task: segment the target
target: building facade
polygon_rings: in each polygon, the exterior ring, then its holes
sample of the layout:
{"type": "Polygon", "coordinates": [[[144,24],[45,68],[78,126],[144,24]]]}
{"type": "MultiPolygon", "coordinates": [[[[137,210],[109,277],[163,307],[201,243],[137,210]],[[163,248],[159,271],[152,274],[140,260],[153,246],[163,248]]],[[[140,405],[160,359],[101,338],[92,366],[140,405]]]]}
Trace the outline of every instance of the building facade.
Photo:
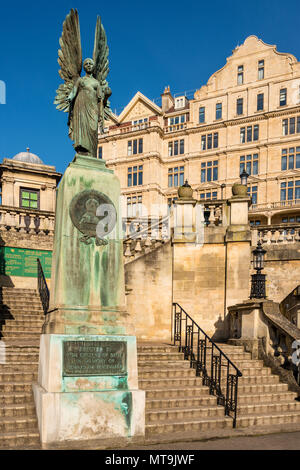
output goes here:
{"type": "Polygon", "coordinates": [[[278,52],[275,46],[268,45],[254,36],[249,36],[243,44],[235,49],[224,67],[213,74],[205,85],[196,91],[193,99],[188,100],[185,96],[173,97],[168,86],[161,96],[161,107],[138,92],[119,116],[113,115],[103,134],[99,136],[99,158],[105,159],[108,167],[114,170],[120,180],[123,198],[123,216],[165,215],[172,201],[176,196],[178,187],[187,179],[194,191],[193,196],[199,200],[224,199],[230,197],[232,185],[238,180],[244,168],[248,174],[248,192],[252,199],[250,219],[252,225],[300,224],[300,64],[293,55],[278,52]]]}
{"type": "Polygon", "coordinates": [[[55,220],[56,188],[61,176],[52,165],[47,165],[36,155],[31,153],[28,148],[26,152],[20,152],[12,158],[4,158],[0,168],[1,199],[0,212],[0,286],[13,286],[23,288],[36,288],[37,280],[37,257],[41,262],[46,277],[50,283],[51,269],[51,263],[55,220]]]}

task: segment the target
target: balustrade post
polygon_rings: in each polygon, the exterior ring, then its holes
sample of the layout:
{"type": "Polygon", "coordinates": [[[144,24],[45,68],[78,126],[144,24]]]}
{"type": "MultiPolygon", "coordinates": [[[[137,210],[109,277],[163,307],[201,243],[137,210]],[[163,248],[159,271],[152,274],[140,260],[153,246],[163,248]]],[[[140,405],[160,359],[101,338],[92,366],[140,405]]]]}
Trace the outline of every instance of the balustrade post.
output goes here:
{"type": "Polygon", "coordinates": [[[35,215],[31,214],[29,214],[30,219],[29,228],[28,226],[29,232],[29,233],[34,234],[32,233],[36,233],[35,225],[34,221],[35,215]]]}

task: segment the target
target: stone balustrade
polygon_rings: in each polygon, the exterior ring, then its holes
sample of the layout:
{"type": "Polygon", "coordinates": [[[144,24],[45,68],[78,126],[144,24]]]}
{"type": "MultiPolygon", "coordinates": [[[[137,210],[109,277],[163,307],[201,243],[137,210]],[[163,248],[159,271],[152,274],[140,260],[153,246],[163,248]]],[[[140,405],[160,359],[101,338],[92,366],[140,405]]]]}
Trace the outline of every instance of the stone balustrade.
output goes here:
{"type": "Polygon", "coordinates": [[[280,224],[278,225],[262,226],[257,226],[254,228],[252,228],[252,244],[256,245],[259,240],[263,245],[282,244],[286,244],[291,243],[300,242],[300,224],[280,224]]]}
{"type": "Polygon", "coordinates": [[[164,132],[167,133],[175,132],[180,130],[185,129],[187,128],[187,124],[186,122],[184,123],[180,123],[171,125],[164,127],[164,132]]]}
{"type": "Polygon", "coordinates": [[[123,218],[123,232],[124,240],[129,239],[142,238],[161,239],[170,238],[170,216],[154,218],[143,217],[131,218],[123,218]]]}
{"type": "Polygon", "coordinates": [[[127,219],[123,222],[126,228],[123,245],[123,253],[126,263],[135,259],[140,256],[149,253],[171,239],[171,223],[169,215],[163,218],[154,219],[142,218],[131,220],[127,219]]]}
{"type": "Polygon", "coordinates": [[[229,343],[239,345],[243,345],[246,351],[252,353],[252,359],[259,359],[264,361],[265,365],[271,367],[273,371],[279,375],[283,381],[288,382],[291,389],[300,392],[300,352],[299,348],[300,342],[300,329],[283,315],[280,310],[280,304],[272,301],[257,299],[253,299],[228,307],[229,315],[229,343]]]}
{"type": "Polygon", "coordinates": [[[217,226],[226,224],[225,208],[226,204],[226,200],[200,200],[199,203],[204,205],[204,225],[207,227],[217,226]]]}
{"type": "Polygon", "coordinates": [[[281,209],[295,207],[295,208],[300,207],[300,202],[299,198],[294,200],[288,200],[278,201],[260,204],[256,204],[251,206],[249,210],[250,213],[273,209],[281,209]]]}
{"type": "Polygon", "coordinates": [[[45,211],[33,210],[22,208],[6,206],[1,205],[0,208],[0,231],[7,231],[33,234],[46,235],[54,235],[55,217],[55,213],[45,211]]]}

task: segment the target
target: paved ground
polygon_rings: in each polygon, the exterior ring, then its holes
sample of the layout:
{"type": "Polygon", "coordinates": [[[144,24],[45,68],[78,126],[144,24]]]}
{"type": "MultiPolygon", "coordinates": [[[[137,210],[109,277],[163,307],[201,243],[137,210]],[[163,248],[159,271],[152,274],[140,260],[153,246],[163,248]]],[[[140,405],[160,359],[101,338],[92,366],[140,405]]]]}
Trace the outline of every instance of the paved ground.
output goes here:
{"type": "Polygon", "coordinates": [[[300,450],[300,432],[292,432],[290,433],[284,433],[259,436],[232,437],[227,439],[219,439],[201,442],[181,442],[166,444],[157,444],[153,446],[135,447],[136,450],[300,450]]]}

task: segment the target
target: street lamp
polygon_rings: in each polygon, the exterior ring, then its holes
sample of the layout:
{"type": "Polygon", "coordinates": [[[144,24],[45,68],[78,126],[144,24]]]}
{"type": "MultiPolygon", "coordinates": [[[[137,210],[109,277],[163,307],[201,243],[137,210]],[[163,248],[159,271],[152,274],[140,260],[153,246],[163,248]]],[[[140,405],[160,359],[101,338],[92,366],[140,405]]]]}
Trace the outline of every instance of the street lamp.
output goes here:
{"type": "Polygon", "coordinates": [[[257,246],[253,253],[253,267],[257,272],[252,275],[251,287],[251,291],[250,298],[266,298],[265,279],[266,275],[260,272],[264,269],[264,256],[266,252],[263,248],[259,240],[257,246]]]}
{"type": "Polygon", "coordinates": [[[244,168],[243,171],[240,175],[241,183],[241,184],[247,186],[247,182],[249,175],[245,170],[244,168]]]}
{"type": "Polygon", "coordinates": [[[223,183],[221,185],[221,199],[223,199],[223,190],[225,189],[226,185],[227,184],[223,183]]]}

